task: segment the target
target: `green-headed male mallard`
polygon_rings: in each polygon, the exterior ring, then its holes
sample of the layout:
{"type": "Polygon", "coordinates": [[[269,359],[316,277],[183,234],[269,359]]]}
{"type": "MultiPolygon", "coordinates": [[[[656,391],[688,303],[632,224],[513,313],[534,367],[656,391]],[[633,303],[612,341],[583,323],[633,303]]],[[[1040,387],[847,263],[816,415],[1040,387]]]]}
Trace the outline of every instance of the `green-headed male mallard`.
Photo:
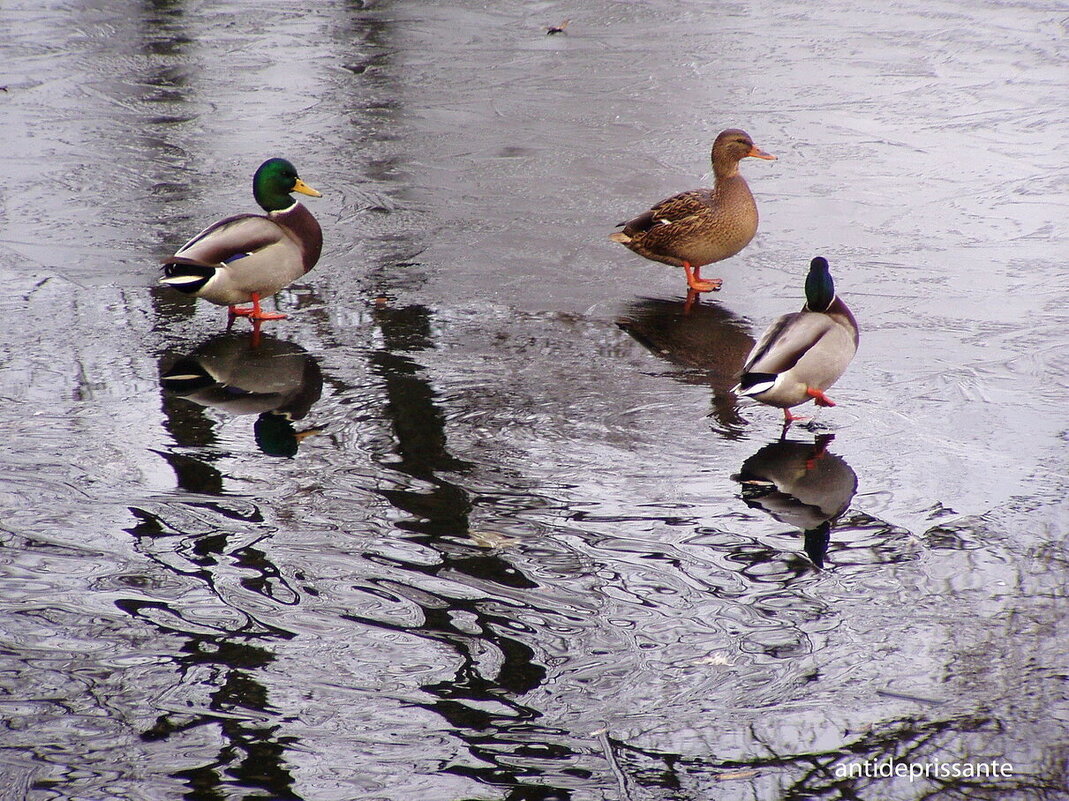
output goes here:
{"type": "Polygon", "coordinates": [[[739,162],[746,157],[775,160],[773,156],[756,147],[748,133],[737,129],[726,129],[718,135],[712,147],[711,157],[715,181],[713,188],[703,188],[681,193],[661,201],[646,212],[621,225],[624,231],[611,234],[610,238],[648,259],[684,268],[689,289],[698,292],[716,291],[721,287],[721,279],[702,280],[700,276],[700,267],[735,256],[754,238],[758,224],[757,207],[749,187],[739,171],[739,162]]]}
{"type": "Polygon", "coordinates": [[[246,316],[255,321],[284,319],[286,315],[261,311],[260,300],[274,294],[312,269],[321,255],[322,230],[314,217],[291,193],[320,197],[320,193],[303,182],[292,164],[283,158],[265,160],[253,177],[253,195],[267,215],[241,214],[218,221],[199,233],[163,262],[164,276],[161,282],[183,292],[229,308],[230,316],[246,316]],[[235,304],[250,302],[253,306],[241,308],[235,304]]]}
{"type": "Polygon", "coordinates": [[[770,325],[747,357],[736,392],[772,406],[783,408],[785,424],[800,419],[789,413],[791,407],[813,400],[820,406],[835,406],[824,392],[840,378],[855,355],[859,341],[859,330],[854,316],[846,305],[836,294],[828,263],[822,256],[812,260],[805,284],[806,303],[800,312],[783,315],[770,325]]]}

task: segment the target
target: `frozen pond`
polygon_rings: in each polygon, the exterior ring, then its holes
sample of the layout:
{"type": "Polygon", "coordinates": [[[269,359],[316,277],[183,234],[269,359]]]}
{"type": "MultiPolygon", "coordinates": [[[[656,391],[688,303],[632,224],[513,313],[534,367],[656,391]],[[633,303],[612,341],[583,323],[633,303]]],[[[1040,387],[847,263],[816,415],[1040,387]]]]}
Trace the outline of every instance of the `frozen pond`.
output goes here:
{"type": "Polygon", "coordinates": [[[0,7],[4,185],[0,193],[0,638],[0,799],[705,801],[709,799],[1063,799],[1069,777],[1067,443],[1068,10],[1059,2],[706,2],[361,2],[11,1],[0,7]],[[225,332],[225,311],[157,286],[158,261],[213,219],[254,208],[250,175],[269,156],[286,156],[324,197],[304,200],[325,230],[317,269],[276,297],[289,320],[266,324],[256,345],[244,320],[225,332]],[[739,256],[705,270],[725,287],[686,307],[682,271],[648,262],[607,239],[614,226],[671,193],[709,182],[709,144],[726,127],[741,127],[778,160],[742,162],[762,215],[758,236],[739,256]],[[861,326],[861,348],[826,409],[782,440],[779,410],[739,402],[731,392],[745,353],[771,319],[801,306],[804,274],[813,255],[824,255],[861,326]],[[886,763],[1013,766],[997,774],[886,778],[862,771],[886,763]],[[204,373],[196,387],[167,377],[204,373]]]}

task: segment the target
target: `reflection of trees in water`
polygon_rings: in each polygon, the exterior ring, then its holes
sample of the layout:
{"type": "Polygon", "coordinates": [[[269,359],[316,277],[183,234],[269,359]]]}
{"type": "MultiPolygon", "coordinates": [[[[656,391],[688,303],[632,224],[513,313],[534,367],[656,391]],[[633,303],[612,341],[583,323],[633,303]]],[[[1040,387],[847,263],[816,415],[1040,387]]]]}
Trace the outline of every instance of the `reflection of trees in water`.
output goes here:
{"type": "MultiPolygon", "coordinates": [[[[766,756],[735,760],[696,757],[635,746],[623,741],[605,737],[604,746],[618,770],[621,784],[668,791],[667,799],[722,798],[726,788],[739,787],[741,797],[796,799],[879,799],[891,797],[909,799],[964,799],[1058,798],[1065,788],[1056,780],[1016,765],[1012,777],[919,777],[911,785],[908,779],[890,779],[874,775],[864,776],[864,762],[871,766],[891,760],[896,764],[923,764],[932,762],[991,763],[991,757],[958,757],[962,735],[981,735],[998,730],[998,721],[984,715],[965,715],[942,719],[908,718],[881,722],[834,749],[776,753],[768,746],[766,756]]],[[[758,732],[751,730],[751,740],[759,748],[762,741],[758,732]]]]}
{"type": "MultiPolygon", "coordinates": [[[[538,588],[538,582],[501,554],[474,554],[457,546],[457,540],[469,537],[473,498],[463,485],[474,466],[450,452],[445,423],[448,416],[418,356],[434,350],[432,311],[422,306],[380,307],[372,311],[384,344],[368,358],[385,391],[384,417],[392,427],[391,443],[376,455],[382,467],[418,480],[377,491],[406,517],[396,525],[409,540],[434,550],[440,558],[435,564],[370,554],[365,557],[387,568],[391,577],[365,579],[359,589],[389,601],[419,604],[421,620],[405,624],[362,615],[345,616],[355,623],[448,645],[461,661],[452,677],[420,687],[430,700],[415,705],[440,715],[473,760],[457,759],[441,769],[504,790],[514,799],[570,799],[575,780],[602,788],[617,787],[622,799],[634,788],[681,800],[710,796],[728,773],[755,786],[786,787],[784,798],[861,797],[878,790],[877,779],[838,779],[834,768],[854,762],[939,757],[974,732],[989,730],[989,720],[969,717],[885,721],[834,749],[818,752],[801,751],[737,761],[705,759],[688,754],[652,751],[606,735],[600,737],[602,762],[591,757],[598,752],[597,741],[541,724],[544,712],[521,699],[544,684],[550,673],[530,644],[539,638],[518,613],[526,609],[513,593],[490,594],[494,601],[454,597],[431,589],[433,579],[456,581],[458,575],[471,577],[478,586],[494,585],[514,591],[538,588]]],[[[833,519],[849,529],[853,541],[836,546],[836,567],[914,559],[908,533],[861,512],[845,513],[856,488],[856,475],[842,459],[827,453],[825,440],[774,447],[748,460],[747,469],[762,471],[768,483],[778,486],[774,511],[793,523],[817,530],[833,519]],[[794,482],[785,480],[783,470],[799,474],[794,482]]],[[[733,543],[728,557],[752,583],[784,588],[813,573],[805,560],[777,560],[785,569],[770,573],[766,567],[778,557],[774,549],[733,543]]],[[[938,788],[946,792],[979,797],[996,785],[955,781],[938,788]]],[[[791,655],[792,643],[771,645],[763,652],[778,659],[791,655]]],[[[1020,787],[1043,787],[1043,779],[1023,778],[1020,787]]],[[[761,735],[751,730],[750,741],[760,748],[761,735]]],[[[772,605],[767,614],[777,615],[780,607],[772,605]]]]}
{"type": "MultiPolygon", "coordinates": [[[[423,611],[419,625],[402,625],[357,615],[341,616],[359,625],[400,632],[448,645],[461,659],[452,678],[421,687],[431,700],[418,706],[439,714],[472,756],[442,770],[508,790],[512,799],[568,798],[568,791],[540,785],[539,761],[569,761],[579,754],[553,740],[558,733],[536,723],[543,713],[515,699],[543,684],[547,673],[531,646],[513,633],[530,634],[527,626],[508,614],[508,603],[497,597],[493,603],[444,595],[424,588],[427,577],[456,581],[458,575],[511,590],[536,588],[537,584],[501,556],[457,544],[470,538],[471,494],[449,476],[464,476],[472,465],[450,453],[445,429],[446,416],[416,354],[432,348],[433,314],[424,306],[380,306],[371,310],[383,344],[367,358],[385,396],[381,417],[391,428],[390,444],[375,457],[384,471],[417,479],[408,486],[388,485],[375,491],[405,516],[395,525],[408,539],[436,550],[442,559],[434,566],[368,553],[364,558],[387,569],[392,578],[369,579],[358,589],[390,599],[415,595],[423,611]],[[398,572],[411,578],[397,581],[398,572]]],[[[164,396],[165,427],[180,445],[197,453],[163,453],[176,474],[179,486],[200,498],[183,506],[233,523],[233,531],[202,532],[173,509],[167,518],[142,509],[132,509],[138,522],[129,532],[143,544],[140,549],[178,574],[199,581],[243,620],[205,632],[201,622],[185,619],[181,605],[152,601],[122,601],[119,608],[152,626],[187,639],[177,663],[185,693],[192,688],[194,671],[208,669],[210,676],[197,675],[195,684],[214,688],[203,707],[189,713],[165,712],[141,737],[156,742],[205,725],[216,726],[225,741],[216,757],[203,765],[172,774],[191,786],[190,799],[215,799],[231,785],[265,790],[280,798],[296,798],[285,752],[297,742],[278,733],[279,727],[234,714],[246,709],[261,718],[274,714],[267,689],[256,673],[275,659],[269,643],[293,635],[235,606],[216,584],[218,567],[243,568],[242,587],[279,603],[297,604],[299,597],[264,551],[251,544],[233,546],[264,520],[254,503],[236,504],[224,493],[224,477],[212,463],[215,432],[199,407],[171,396],[195,391],[197,403],[235,404],[254,413],[273,401],[262,391],[230,398],[218,381],[198,381],[201,371],[216,379],[223,363],[233,376],[249,354],[241,350],[248,334],[215,336],[163,373],[191,378],[171,380],[164,396]],[[174,547],[177,536],[189,547],[174,547]]],[[[270,352],[293,359],[300,349],[267,339],[270,352]]]]}
{"type": "MultiPolygon", "coordinates": [[[[543,772],[532,765],[538,760],[569,760],[578,754],[552,739],[556,733],[536,723],[543,713],[516,700],[545,682],[547,667],[536,662],[533,647],[509,632],[527,632],[527,626],[507,613],[507,603],[498,597],[492,603],[444,595],[420,586],[422,577],[442,577],[454,582],[459,573],[482,583],[515,590],[536,588],[538,584],[501,556],[448,547],[448,539],[470,537],[469,517],[473,506],[470,492],[441,473],[466,474],[472,466],[449,452],[443,413],[436,393],[412,354],[433,348],[431,311],[422,306],[384,307],[374,310],[384,346],[370,356],[373,369],[381,378],[386,391],[386,416],[393,428],[393,450],[378,457],[389,468],[420,480],[411,488],[380,489],[379,494],[410,517],[397,524],[411,540],[436,550],[441,558],[437,564],[412,563],[379,555],[367,558],[412,575],[417,592],[424,619],[417,625],[404,625],[353,615],[345,617],[363,625],[397,631],[448,644],[462,660],[451,679],[420,687],[434,700],[417,705],[439,714],[464,743],[477,764],[454,764],[443,769],[489,785],[511,788],[510,799],[568,798],[568,790],[543,785],[543,772]]],[[[369,580],[362,590],[395,600],[408,589],[391,579],[369,580]]]]}
{"type": "Polygon", "coordinates": [[[232,784],[268,791],[274,799],[300,799],[292,788],[294,778],[285,766],[285,750],[297,743],[294,737],[277,737],[278,726],[259,725],[234,714],[242,709],[262,714],[270,709],[266,688],[254,679],[254,671],[264,667],[274,660],[273,652],[261,647],[225,639],[193,637],[182,647],[183,655],[176,660],[182,675],[202,666],[221,672],[214,680],[215,691],[211,694],[208,706],[217,716],[203,713],[190,718],[169,712],[159,716],[152,727],[141,734],[142,740],[155,741],[205,725],[216,725],[225,741],[215,761],[198,767],[174,772],[173,777],[185,780],[194,790],[185,798],[196,799],[215,799],[221,786],[232,784]]]}
{"type": "MultiPolygon", "coordinates": [[[[272,641],[291,638],[295,635],[252,615],[226,600],[226,593],[217,586],[215,570],[222,561],[228,567],[239,567],[254,574],[241,579],[242,588],[265,596],[277,603],[295,604],[297,596],[264,552],[250,544],[228,551],[233,534],[186,533],[167,523],[161,516],[132,507],[137,524],[128,530],[145,554],[174,573],[201,582],[238,620],[225,625],[190,618],[180,605],[159,601],[120,599],[115,605],[133,618],[164,633],[185,639],[178,656],[173,657],[184,693],[199,687],[213,687],[206,701],[187,712],[169,711],[159,715],[153,725],[139,735],[145,741],[160,741],[205,725],[216,727],[224,741],[216,758],[207,764],[170,774],[191,786],[185,797],[194,801],[212,801],[223,796],[223,788],[233,785],[261,789],[280,799],[299,799],[292,788],[293,778],[285,765],[285,751],[296,743],[293,737],[278,737],[278,727],[262,723],[274,713],[266,687],[256,677],[256,672],[276,659],[269,646],[272,641]],[[174,547],[179,538],[190,543],[188,550],[174,547]],[[185,565],[176,561],[184,555],[185,565]]],[[[209,501],[199,505],[248,525],[263,521],[258,510],[238,512],[209,501]]]]}
{"type": "MultiPolygon", "coordinates": [[[[541,634],[529,628],[516,592],[538,588],[538,582],[503,555],[465,547],[475,500],[464,484],[474,465],[451,453],[446,430],[447,412],[419,357],[434,352],[433,312],[424,306],[374,306],[371,313],[381,335],[381,347],[367,356],[385,398],[381,416],[393,434],[374,456],[383,472],[414,479],[391,482],[375,491],[403,516],[396,526],[402,537],[436,551],[440,558],[434,565],[371,553],[363,557],[382,566],[383,576],[365,579],[357,589],[393,601],[417,602],[422,611],[419,623],[403,624],[354,614],[341,616],[354,623],[447,645],[460,659],[453,676],[419,687],[426,697],[413,704],[439,715],[466,753],[440,769],[498,789],[512,799],[568,799],[576,786],[618,787],[621,798],[653,791],[663,798],[693,799],[711,795],[728,780],[785,789],[782,797],[863,798],[880,792],[879,779],[837,779],[834,769],[852,762],[930,758],[948,752],[971,733],[990,729],[986,720],[965,717],[878,722],[869,733],[822,752],[797,751],[741,760],[718,760],[646,748],[606,734],[595,740],[542,724],[545,711],[522,700],[544,684],[551,673],[533,648],[541,634]],[[453,582],[469,576],[474,584],[511,590],[482,599],[459,598],[427,588],[439,580],[453,582]]],[[[235,785],[269,792],[279,798],[297,798],[286,752],[301,745],[268,721],[273,712],[267,690],[256,674],[274,659],[270,643],[291,635],[252,617],[209,634],[192,631],[176,610],[164,604],[135,603],[124,610],[151,625],[187,638],[176,664],[184,678],[198,668],[215,672],[205,683],[213,689],[203,708],[191,713],[166,712],[141,736],[159,741],[204,725],[216,726],[224,741],[213,759],[173,775],[190,785],[190,799],[213,801],[235,785]],[[240,716],[242,710],[254,712],[258,720],[240,716]]],[[[281,603],[296,603],[297,595],[263,551],[250,544],[234,549],[231,533],[184,534],[160,518],[141,511],[133,534],[148,541],[180,534],[194,538],[185,567],[168,560],[168,568],[196,578],[218,596],[215,570],[222,557],[253,572],[241,585],[281,603]]],[[[909,534],[858,511],[838,519],[855,539],[833,551],[837,568],[917,558],[901,541],[909,534]]],[[[782,588],[804,579],[813,569],[801,559],[783,560],[772,547],[726,541],[727,558],[751,584],[782,588]],[[767,565],[776,559],[784,568],[770,573],[767,565]]],[[[222,495],[222,476],[216,485],[201,480],[200,490],[222,497],[189,503],[230,522],[243,534],[264,520],[253,504],[242,507],[222,495]]],[[[796,488],[800,508],[777,497],[776,511],[800,526],[816,513],[840,514],[848,501],[821,504],[796,488]]],[[[957,782],[936,788],[949,797],[996,797],[993,784],[957,782]]],[[[1011,785],[1000,779],[997,789],[1049,789],[1043,779],[1024,775],[1011,785]]],[[[786,460],[821,459],[809,442],[786,460]]],[[[774,657],[790,656],[791,643],[770,645],[764,653],[774,657]]],[[[197,437],[211,437],[210,427],[192,426],[197,437]]],[[[751,730],[749,740],[760,749],[761,737],[751,730]]],[[[571,522],[583,523],[581,512],[571,522]]]]}

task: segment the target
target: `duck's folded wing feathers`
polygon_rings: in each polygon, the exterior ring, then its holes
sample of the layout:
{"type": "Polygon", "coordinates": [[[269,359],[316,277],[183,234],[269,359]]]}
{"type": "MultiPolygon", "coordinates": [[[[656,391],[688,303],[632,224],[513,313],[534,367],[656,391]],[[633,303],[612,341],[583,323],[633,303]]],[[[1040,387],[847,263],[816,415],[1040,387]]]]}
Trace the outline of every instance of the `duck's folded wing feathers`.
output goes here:
{"type": "Polygon", "coordinates": [[[625,234],[632,235],[649,230],[658,225],[678,222],[709,210],[708,190],[694,190],[675,195],[658,203],[648,211],[623,224],[625,234]]]}
{"type": "Polygon", "coordinates": [[[781,316],[767,329],[751,352],[743,368],[743,373],[779,374],[793,368],[805,353],[809,351],[827,332],[833,323],[824,315],[802,312],[797,312],[781,316]]]}
{"type": "MultiPolygon", "coordinates": [[[[264,216],[248,214],[230,217],[215,223],[199,233],[179,249],[175,255],[204,264],[218,264],[232,259],[235,255],[253,252],[285,239],[285,233],[279,225],[264,216]]],[[[173,258],[163,261],[173,262],[173,258]]]]}

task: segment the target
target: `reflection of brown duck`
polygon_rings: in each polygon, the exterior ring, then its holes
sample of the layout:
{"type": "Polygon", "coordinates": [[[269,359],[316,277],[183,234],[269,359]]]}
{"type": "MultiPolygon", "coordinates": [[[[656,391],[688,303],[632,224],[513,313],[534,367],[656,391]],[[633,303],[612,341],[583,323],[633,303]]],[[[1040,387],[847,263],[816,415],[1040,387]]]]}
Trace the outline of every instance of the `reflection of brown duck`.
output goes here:
{"type": "Polygon", "coordinates": [[[683,301],[644,298],[632,301],[617,320],[617,325],[656,355],[672,363],[701,373],[689,372],[679,374],[678,379],[687,383],[709,385],[713,388],[713,413],[722,426],[737,427],[743,423],[736,410],[736,398],[731,389],[737,376],[738,367],[755,342],[749,334],[747,325],[730,311],[717,303],[699,303],[692,305],[683,301]]]}
{"type": "Polygon", "coordinates": [[[735,256],[753,239],[758,225],[757,207],[749,187],[739,171],[739,162],[746,156],[770,160],[777,158],[756,147],[747,132],[736,129],[727,129],[720,133],[713,144],[711,156],[715,182],[713,188],[703,188],[681,193],[661,201],[642,214],[621,225],[624,230],[609,237],[647,259],[684,268],[689,288],[697,292],[717,291],[723,282],[719,279],[703,280],[700,276],[700,267],[735,256]]]}
{"type": "Polygon", "coordinates": [[[848,507],[857,489],[857,475],[842,458],[828,452],[826,447],[834,435],[821,435],[813,443],[783,440],[765,446],[744,462],[739,473],[732,477],[742,485],[742,497],[749,507],[760,509],[779,521],[800,529],[805,533],[806,550],[817,566],[822,566],[832,524],[848,507]]]}
{"type": "Polygon", "coordinates": [[[304,418],[321,395],[323,379],[317,360],[298,345],[255,333],[239,334],[227,333],[207,340],[191,353],[175,361],[161,376],[161,383],[168,392],[203,406],[221,409],[233,415],[259,414],[254,430],[259,448],[270,455],[294,456],[301,440],[320,429],[295,432],[292,422],[304,418]]]}

